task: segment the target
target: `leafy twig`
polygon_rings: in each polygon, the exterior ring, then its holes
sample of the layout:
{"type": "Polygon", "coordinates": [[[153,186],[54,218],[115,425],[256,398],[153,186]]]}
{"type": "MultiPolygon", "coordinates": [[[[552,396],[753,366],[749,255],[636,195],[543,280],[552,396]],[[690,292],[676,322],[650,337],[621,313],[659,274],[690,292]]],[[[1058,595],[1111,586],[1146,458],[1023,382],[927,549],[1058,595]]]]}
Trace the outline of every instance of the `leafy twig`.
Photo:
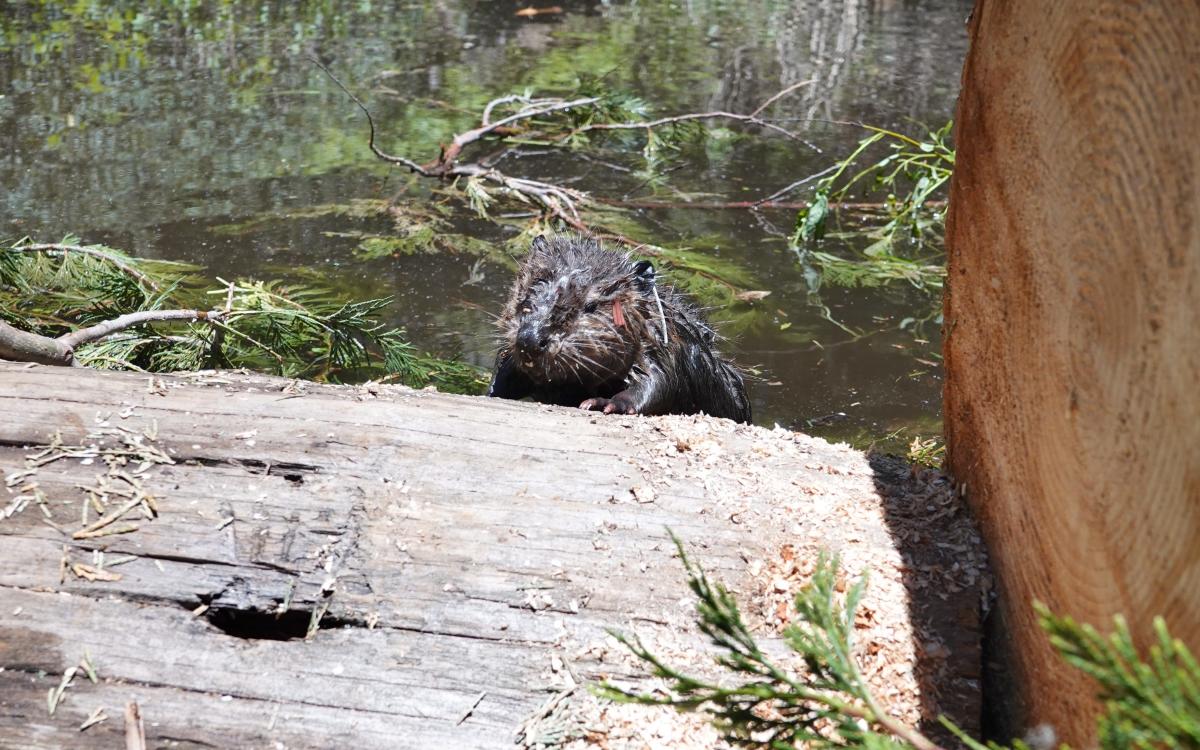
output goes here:
{"type": "MultiPolygon", "coordinates": [[[[805,666],[797,675],[765,656],[742,620],[736,602],[724,586],[710,582],[701,569],[688,560],[679,540],[672,535],[687,573],[688,584],[697,599],[698,626],[719,650],[716,660],[733,679],[707,680],[679,672],[648,650],[640,640],[617,633],[612,634],[669,684],[666,693],[640,693],[605,682],[593,690],[612,700],[705,711],[733,745],[778,750],[799,747],[830,750],[834,748],[943,750],[938,744],[882,709],[860,673],[852,651],[855,610],[865,590],[865,577],[837,595],[838,559],[820,555],[810,583],[795,596],[796,624],[784,631],[785,640],[805,666]]],[[[1104,750],[1152,749],[1193,750],[1200,747],[1200,666],[1182,641],[1171,637],[1161,617],[1154,620],[1155,641],[1146,660],[1139,655],[1123,617],[1115,617],[1113,633],[1105,638],[1090,626],[1053,615],[1042,603],[1033,603],[1041,625],[1064,660],[1096,679],[1106,709],[1098,721],[1100,747],[1104,750]]],[[[940,722],[971,750],[1006,750],[1001,744],[976,741],[943,716],[940,722]]],[[[1012,750],[1030,750],[1026,743],[1014,740],[1012,750]]]]}
{"type": "Polygon", "coordinates": [[[865,577],[849,588],[841,604],[836,594],[837,560],[821,555],[811,581],[796,597],[798,623],[785,631],[785,640],[804,662],[807,670],[795,674],[765,655],[743,621],[734,598],[723,585],[711,582],[700,568],[690,561],[678,538],[672,536],[687,573],[689,587],[697,597],[698,626],[721,651],[716,662],[739,675],[741,681],[730,685],[683,674],[656,657],[639,641],[614,632],[614,636],[650,666],[655,675],[668,681],[670,688],[666,696],[629,691],[605,682],[598,689],[599,694],[616,700],[705,710],[732,743],[777,748],[877,748],[880,738],[871,727],[876,726],[917,750],[943,750],[935,743],[888,714],[878,705],[857,668],[851,648],[855,609],[865,590],[865,577]]]}

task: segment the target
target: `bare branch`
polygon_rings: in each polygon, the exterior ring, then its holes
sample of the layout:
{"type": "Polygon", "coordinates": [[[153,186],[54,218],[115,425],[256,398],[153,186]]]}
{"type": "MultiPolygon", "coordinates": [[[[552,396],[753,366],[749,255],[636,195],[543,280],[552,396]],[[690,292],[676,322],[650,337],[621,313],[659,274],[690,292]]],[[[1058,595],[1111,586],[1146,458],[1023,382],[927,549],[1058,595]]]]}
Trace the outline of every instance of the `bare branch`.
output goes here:
{"type": "Polygon", "coordinates": [[[71,347],[55,339],[19,330],[0,319],[0,359],[23,362],[34,362],[47,365],[70,366],[74,364],[74,357],[71,347]]]}
{"type": "Polygon", "coordinates": [[[508,95],[491,100],[485,107],[482,114],[481,122],[484,126],[491,124],[491,114],[495,107],[508,103],[519,102],[529,105],[530,101],[527,97],[520,95],[508,95]]]}
{"type": "MultiPolygon", "coordinates": [[[[501,128],[549,114],[593,105],[601,101],[601,97],[587,97],[571,100],[556,98],[534,98],[515,94],[494,98],[483,107],[479,126],[454,135],[449,144],[443,146],[438,157],[424,164],[419,164],[409,159],[384,153],[375,144],[375,124],[366,106],[319,60],[311,59],[366,115],[370,128],[369,147],[377,157],[390,163],[399,164],[422,176],[442,178],[469,177],[486,181],[521,199],[539,206],[544,217],[552,217],[577,230],[603,236],[631,245],[636,244],[622,235],[599,233],[580,216],[580,208],[593,203],[595,199],[584,192],[553,183],[508,175],[496,168],[496,164],[511,152],[508,148],[470,161],[455,163],[465,148],[491,134],[512,135],[501,128]],[[496,120],[491,119],[498,107],[514,103],[521,104],[519,111],[496,120]]],[[[771,96],[748,115],[721,111],[686,114],[639,122],[593,123],[545,136],[553,143],[560,143],[577,134],[605,130],[652,130],[656,127],[690,121],[725,119],[748,124],[776,133],[803,144],[819,153],[820,149],[795,133],[759,117],[761,113],[787,95],[815,81],[809,80],[793,84],[771,96]]],[[[792,206],[776,202],[777,198],[824,174],[820,174],[795,183],[760,201],[719,204],[669,204],[697,208],[702,206],[749,209],[792,206]]],[[[632,202],[601,200],[608,205],[636,205],[632,202]]],[[[659,204],[636,204],[655,208],[659,204]]],[[[606,164],[611,168],[624,169],[616,165],[606,164]]]]}
{"type": "Polygon", "coordinates": [[[327,67],[314,57],[310,57],[310,61],[316,65],[357,105],[367,118],[370,130],[368,144],[371,151],[379,158],[387,162],[401,165],[416,173],[426,176],[430,176],[424,167],[406,158],[388,154],[377,147],[375,142],[376,136],[376,127],[368,109],[327,67]]]}
{"type": "Polygon", "coordinates": [[[818,179],[840,168],[840,164],[833,164],[825,169],[796,181],[787,186],[756,202],[754,206],[761,206],[771,203],[777,199],[808,183],[818,179]]]}
{"type": "Polygon", "coordinates": [[[792,140],[799,142],[818,153],[823,153],[819,147],[789,130],[755,116],[719,111],[703,112],[665,117],[643,122],[611,123],[592,123],[573,130],[571,135],[599,130],[631,130],[644,129],[648,130],[665,125],[690,121],[724,119],[748,123],[780,134],[792,140]]]}
{"type": "Polygon", "coordinates": [[[458,176],[477,177],[499,185],[505,189],[535,201],[550,213],[580,231],[590,231],[580,218],[578,212],[578,205],[588,203],[591,199],[586,193],[554,184],[530,179],[511,177],[495,169],[486,168],[476,164],[457,165],[447,173],[458,176]]]}
{"type": "Polygon", "coordinates": [[[159,286],[146,275],[115,254],[106,252],[97,246],[85,246],[57,243],[21,244],[9,247],[8,250],[27,252],[56,252],[65,253],[69,252],[87,255],[105,260],[153,291],[159,291],[159,286]]]}
{"type": "MultiPolygon", "coordinates": [[[[766,198],[754,201],[680,201],[621,199],[612,199],[597,197],[591,200],[607,205],[628,208],[663,209],[726,210],[786,209],[797,210],[809,208],[811,203],[807,201],[782,201],[766,198]]],[[[882,202],[831,202],[828,208],[869,213],[886,211],[889,204],[882,202]]],[[[924,201],[923,206],[933,208],[942,208],[948,203],[944,200],[924,201]]]]}
{"type": "Polygon", "coordinates": [[[787,87],[768,98],[763,104],[750,113],[750,117],[756,117],[777,101],[798,89],[812,84],[816,82],[817,78],[810,78],[810,79],[793,84],[787,87]]]}
{"type": "Polygon", "coordinates": [[[628,167],[622,165],[592,157],[580,151],[571,154],[575,157],[585,161],[603,166],[611,170],[627,174],[633,174],[634,170],[628,167]]]}
{"type": "Polygon", "coordinates": [[[98,340],[121,330],[148,322],[172,320],[191,320],[211,322],[218,322],[226,314],[221,310],[151,310],[131,313],[82,329],[59,336],[56,340],[72,349],[86,343],[98,340]]]}
{"type": "Polygon", "coordinates": [[[53,338],[37,334],[21,331],[0,320],[0,359],[63,366],[73,366],[77,364],[74,351],[78,346],[98,340],[125,329],[149,322],[176,320],[188,320],[203,321],[218,325],[227,312],[220,310],[151,310],[131,313],[53,338]]]}
{"type": "Polygon", "coordinates": [[[436,164],[432,166],[426,165],[430,170],[436,172],[439,168],[443,170],[456,159],[466,145],[479,140],[486,135],[500,128],[516,122],[551,113],[593,104],[599,101],[599,97],[590,97],[571,101],[552,103],[548,101],[540,106],[526,109],[492,123],[486,123],[477,128],[456,135],[450,145],[446,147],[436,164]]]}

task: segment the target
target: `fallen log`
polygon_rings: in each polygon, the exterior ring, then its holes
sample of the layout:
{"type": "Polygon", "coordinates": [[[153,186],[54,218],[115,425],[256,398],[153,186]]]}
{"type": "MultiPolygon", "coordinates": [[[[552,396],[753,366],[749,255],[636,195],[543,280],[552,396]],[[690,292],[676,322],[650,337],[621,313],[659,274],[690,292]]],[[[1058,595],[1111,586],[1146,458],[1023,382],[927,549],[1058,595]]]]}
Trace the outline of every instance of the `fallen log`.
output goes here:
{"type": "Polygon", "coordinates": [[[736,590],[749,621],[766,640],[787,622],[790,599],[822,547],[838,551],[848,571],[872,570],[856,641],[864,673],[893,715],[927,729],[941,712],[972,730],[978,725],[979,611],[987,581],[979,539],[944,477],[803,435],[700,417],[609,417],[573,410],[385,386],[335,387],[233,372],[158,376],[0,363],[0,593],[0,737],[18,747],[118,748],[125,738],[124,714],[139,717],[148,747],[507,747],[597,742],[621,746],[713,747],[715,735],[701,718],[656,708],[604,705],[580,686],[603,677],[641,685],[647,673],[606,632],[632,631],[676,663],[703,665],[708,657],[666,528],[681,536],[702,566],[736,590]]]}

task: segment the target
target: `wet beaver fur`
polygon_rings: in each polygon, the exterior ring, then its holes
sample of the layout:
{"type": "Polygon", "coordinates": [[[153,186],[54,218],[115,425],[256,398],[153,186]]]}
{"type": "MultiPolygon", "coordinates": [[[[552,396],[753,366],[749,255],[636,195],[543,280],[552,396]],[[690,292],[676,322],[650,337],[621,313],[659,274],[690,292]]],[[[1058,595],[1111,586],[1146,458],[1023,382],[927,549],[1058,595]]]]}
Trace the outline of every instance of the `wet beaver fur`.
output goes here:
{"type": "Polygon", "coordinates": [[[652,264],[604,248],[592,238],[567,235],[536,238],[520,268],[499,324],[503,338],[487,395],[513,399],[528,397],[540,402],[627,414],[691,414],[700,412],[748,423],[752,412],[740,372],[715,351],[716,334],[695,306],[670,287],[657,284],[652,264]]]}

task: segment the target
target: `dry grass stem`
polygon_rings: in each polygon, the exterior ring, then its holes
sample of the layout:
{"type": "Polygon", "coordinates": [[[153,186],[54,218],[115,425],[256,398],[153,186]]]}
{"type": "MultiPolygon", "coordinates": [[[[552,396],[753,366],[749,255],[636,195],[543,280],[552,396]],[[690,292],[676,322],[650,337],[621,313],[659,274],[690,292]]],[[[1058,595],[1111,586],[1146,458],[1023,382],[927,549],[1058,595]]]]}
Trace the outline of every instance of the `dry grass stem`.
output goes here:
{"type": "Polygon", "coordinates": [[[85,731],[91,727],[103,722],[108,719],[103,707],[97,707],[79,727],[79,731],[81,732],[85,731]]]}
{"type": "Polygon", "coordinates": [[[65,671],[59,684],[56,688],[52,688],[48,691],[47,706],[49,715],[53,716],[61,702],[65,692],[73,680],[78,671],[78,667],[72,666],[65,671]]]}

